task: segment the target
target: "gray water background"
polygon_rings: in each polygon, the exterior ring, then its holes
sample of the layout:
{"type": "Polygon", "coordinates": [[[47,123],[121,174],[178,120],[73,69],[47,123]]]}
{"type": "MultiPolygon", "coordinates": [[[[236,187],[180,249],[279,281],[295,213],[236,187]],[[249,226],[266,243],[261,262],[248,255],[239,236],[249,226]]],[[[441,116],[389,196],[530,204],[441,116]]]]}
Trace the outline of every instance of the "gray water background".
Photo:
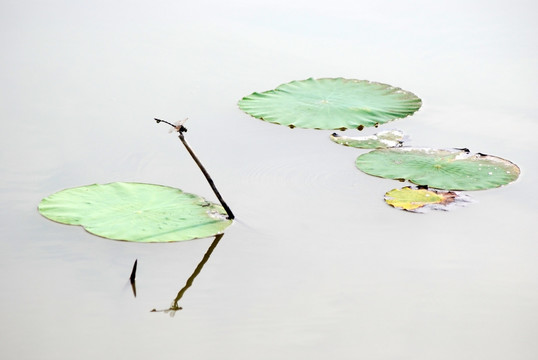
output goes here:
{"type": "Polygon", "coordinates": [[[370,2],[337,0],[332,2],[244,1],[182,3],[170,1],[4,1],[0,6],[1,171],[0,354],[1,359],[468,359],[537,359],[538,351],[537,172],[537,47],[536,3],[531,1],[370,2]],[[394,210],[382,202],[384,192],[404,184],[363,174],[354,168],[354,159],[364,151],[338,146],[329,140],[330,131],[289,129],[251,118],[236,107],[238,99],[254,91],[266,91],[291,80],[339,76],[387,83],[414,92],[423,99],[423,108],[413,116],[379,127],[400,129],[411,135],[410,146],[462,147],[507,158],[522,167],[520,180],[503,188],[470,193],[477,202],[466,208],[420,215],[394,210]],[[42,198],[64,188],[117,181],[138,181],[172,186],[216,200],[179,140],[154,123],[153,116],[175,121],[189,116],[187,137],[237,217],[179,304],[184,308],[173,316],[149,310],[167,308],[202,258],[213,239],[167,244],[135,244],[104,239],[87,234],[82,228],[56,224],[40,216],[35,208],[42,198]],[[138,259],[137,298],[133,298],[128,279],[134,259],[138,259]]]}

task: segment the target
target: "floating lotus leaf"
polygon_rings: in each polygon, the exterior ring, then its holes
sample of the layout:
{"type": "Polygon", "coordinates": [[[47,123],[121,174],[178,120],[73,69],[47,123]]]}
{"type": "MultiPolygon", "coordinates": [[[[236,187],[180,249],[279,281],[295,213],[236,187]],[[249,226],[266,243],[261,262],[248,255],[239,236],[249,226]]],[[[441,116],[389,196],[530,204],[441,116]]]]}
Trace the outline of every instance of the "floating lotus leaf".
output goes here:
{"type": "Polygon", "coordinates": [[[396,130],[389,130],[387,131],[381,131],[374,135],[353,137],[341,136],[335,133],[330,136],[331,140],[339,144],[352,147],[366,149],[389,148],[402,146],[404,136],[403,132],[396,130]]]}
{"type": "Polygon", "coordinates": [[[417,212],[424,210],[426,208],[438,210],[447,210],[449,204],[457,204],[461,205],[469,202],[470,200],[467,196],[451,191],[440,191],[420,188],[416,189],[409,187],[405,187],[401,189],[393,189],[385,194],[385,202],[391,206],[408,211],[417,212]]]}
{"type": "Polygon", "coordinates": [[[509,183],[517,179],[521,170],[514,164],[507,160],[497,157],[480,153],[472,154],[466,149],[440,150],[425,148],[404,148],[381,149],[360,155],[356,161],[356,166],[365,173],[383,178],[408,180],[418,185],[426,185],[434,188],[450,190],[478,190],[498,187],[509,183]]]}
{"type": "Polygon", "coordinates": [[[51,220],[66,224],[83,226],[88,232],[106,238],[138,242],[172,242],[212,236],[221,232],[232,223],[225,218],[225,213],[221,206],[208,202],[196,195],[185,193],[178,189],[159,185],[115,182],[103,185],[97,184],[63,190],[47,197],[41,201],[38,208],[40,213],[51,220]]]}
{"type": "Polygon", "coordinates": [[[421,100],[415,95],[399,88],[384,84],[369,81],[338,78],[311,79],[300,81],[294,81],[279,86],[275,89],[260,93],[256,92],[240,100],[238,106],[244,111],[254,117],[273,123],[294,127],[320,129],[339,129],[368,127],[386,123],[397,118],[403,118],[416,112],[421,107],[421,100]]]}

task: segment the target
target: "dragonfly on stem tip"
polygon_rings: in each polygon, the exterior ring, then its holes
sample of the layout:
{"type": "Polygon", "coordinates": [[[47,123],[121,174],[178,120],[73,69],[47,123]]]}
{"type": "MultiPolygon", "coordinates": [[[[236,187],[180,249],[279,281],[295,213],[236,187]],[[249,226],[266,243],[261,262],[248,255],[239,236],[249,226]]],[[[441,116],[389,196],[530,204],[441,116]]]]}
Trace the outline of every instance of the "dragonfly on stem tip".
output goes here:
{"type": "Polygon", "coordinates": [[[187,132],[187,128],[182,125],[189,119],[187,118],[174,122],[176,123],[171,123],[167,121],[155,118],[153,119],[158,123],[163,122],[171,126],[171,128],[169,131],[169,133],[176,132],[181,132],[179,133],[186,132],[187,132]]]}
{"type": "Polygon", "coordinates": [[[174,124],[161,119],[153,118],[158,123],[163,122],[171,126],[173,131],[180,133],[178,137],[181,141],[206,178],[213,191],[219,200],[222,206],[226,212],[228,216],[226,217],[230,220],[234,220],[234,216],[230,209],[227,205],[222,198],[215,185],[213,181],[205,169],[188,144],[183,135],[183,132],[186,132],[188,130],[182,125],[186,122],[187,118],[178,122],[174,124]]]}

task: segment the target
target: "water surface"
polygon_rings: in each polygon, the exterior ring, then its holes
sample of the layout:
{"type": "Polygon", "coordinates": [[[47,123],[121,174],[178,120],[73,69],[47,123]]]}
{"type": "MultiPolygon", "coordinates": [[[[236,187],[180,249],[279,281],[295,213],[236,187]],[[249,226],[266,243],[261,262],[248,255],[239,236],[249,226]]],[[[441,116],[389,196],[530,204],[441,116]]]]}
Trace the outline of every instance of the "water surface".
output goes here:
{"type": "Polygon", "coordinates": [[[27,1],[2,4],[1,61],[1,206],[0,317],[1,357],[5,359],[182,358],[197,359],[535,359],[538,355],[538,273],[535,225],[537,215],[535,141],[537,80],[536,5],[530,2],[371,3],[338,1],[329,3],[243,2],[180,4],[175,2],[89,3],[27,1]],[[356,78],[388,83],[412,91],[423,99],[423,108],[413,116],[379,127],[401,129],[410,135],[412,146],[461,147],[507,158],[522,167],[521,179],[507,187],[471,193],[477,203],[452,212],[421,215],[394,210],[383,203],[383,194],[402,183],[368,176],[355,169],[354,160],[363,151],[336,145],[329,140],[330,131],[289,129],[254,119],[238,110],[236,101],[254,91],[265,91],[292,80],[326,76],[356,78]],[[214,239],[168,244],[133,244],[94,237],[80,228],[60,225],[42,218],[35,210],[40,199],[63,188],[117,181],[137,181],[175,186],[215,201],[213,194],[179,141],[151,120],[156,116],[172,121],[189,116],[187,139],[206,166],[238,220],[225,233],[189,289],[183,294],[174,317],[149,310],[168,308],[201,261],[214,239]],[[138,259],[137,295],[134,299],[128,280],[134,260],[138,259]]]}

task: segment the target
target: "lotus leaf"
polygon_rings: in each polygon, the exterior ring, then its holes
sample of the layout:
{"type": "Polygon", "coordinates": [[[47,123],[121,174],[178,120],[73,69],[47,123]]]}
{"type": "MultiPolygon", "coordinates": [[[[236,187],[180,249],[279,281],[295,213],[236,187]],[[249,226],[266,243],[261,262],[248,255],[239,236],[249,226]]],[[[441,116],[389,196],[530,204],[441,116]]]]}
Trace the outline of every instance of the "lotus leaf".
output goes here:
{"type": "Polygon", "coordinates": [[[330,136],[331,140],[339,144],[352,147],[365,149],[388,148],[401,146],[404,138],[403,132],[396,130],[390,130],[388,131],[382,131],[376,134],[368,136],[351,137],[343,136],[334,133],[330,136]]]}
{"type": "Polygon", "coordinates": [[[401,189],[393,189],[385,194],[385,201],[388,205],[405,210],[414,212],[425,207],[429,207],[435,209],[446,209],[446,206],[453,203],[458,199],[462,199],[464,201],[469,201],[464,197],[460,197],[457,193],[450,191],[439,191],[420,188],[416,189],[409,187],[405,187],[401,189]]]}
{"type": "Polygon", "coordinates": [[[66,224],[83,226],[88,232],[106,238],[138,242],[172,242],[212,236],[222,232],[232,221],[225,219],[225,213],[221,206],[209,202],[198,196],[170,187],[149,184],[116,182],[102,185],[97,184],[62,190],[43,199],[38,208],[40,213],[51,220],[66,224]]]}
{"type": "Polygon", "coordinates": [[[402,118],[412,114],[420,108],[422,102],[416,95],[393,86],[369,81],[339,78],[311,79],[292,82],[280,85],[276,89],[249,95],[240,100],[238,106],[244,111],[254,117],[269,122],[292,127],[319,129],[334,129],[359,128],[375,126],[388,122],[397,118],[402,118]]]}
{"type": "Polygon", "coordinates": [[[418,185],[425,185],[435,188],[449,190],[480,190],[498,187],[516,180],[520,173],[520,169],[510,161],[498,157],[479,153],[471,155],[467,149],[440,150],[425,148],[418,148],[402,147],[404,148],[381,149],[360,155],[356,161],[356,166],[365,173],[383,178],[408,180],[418,185]]]}

